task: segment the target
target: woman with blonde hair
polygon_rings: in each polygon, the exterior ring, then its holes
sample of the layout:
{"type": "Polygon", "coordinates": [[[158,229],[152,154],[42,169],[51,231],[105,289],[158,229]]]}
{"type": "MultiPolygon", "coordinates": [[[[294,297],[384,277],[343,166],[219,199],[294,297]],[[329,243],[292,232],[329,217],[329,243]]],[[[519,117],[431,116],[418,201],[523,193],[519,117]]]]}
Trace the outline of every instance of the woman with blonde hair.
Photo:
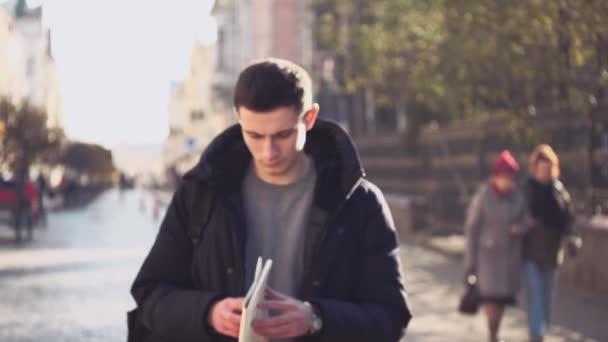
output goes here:
{"type": "MultiPolygon", "coordinates": [[[[555,273],[558,263],[558,256],[564,237],[569,236],[573,237],[572,230],[574,219],[574,212],[570,196],[559,179],[560,173],[559,158],[550,145],[543,144],[536,147],[529,158],[529,178],[525,186],[528,206],[528,212],[523,240],[523,256],[527,305],[528,324],[531,341],[542,341],[550,322],[552,293],[555,281],[555,273]]],[[[569,250],[572,254],[581,245],[577,238],[567,239],[569,250]]]]}

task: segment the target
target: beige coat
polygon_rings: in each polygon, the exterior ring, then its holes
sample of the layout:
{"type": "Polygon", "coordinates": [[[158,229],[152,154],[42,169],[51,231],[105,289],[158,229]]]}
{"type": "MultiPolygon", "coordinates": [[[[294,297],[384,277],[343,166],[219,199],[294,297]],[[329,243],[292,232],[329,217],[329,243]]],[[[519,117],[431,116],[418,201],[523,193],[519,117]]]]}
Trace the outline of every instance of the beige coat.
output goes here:
{"type": "Polygon", "coordinates": [[[479,291],[482,297],[515,297],[520,287],[520,281],[522,246],[521,236],[512,236],[510,227],[515,224],[521,227],[525,209],[525,200],[523,195],[519,190],[504,198],[499,197],[488,182],[480,187],[469,206],[465,226],[467,245],[465,256],[465,268],[467,272],[473,272],[477,275],[479,291]]]}

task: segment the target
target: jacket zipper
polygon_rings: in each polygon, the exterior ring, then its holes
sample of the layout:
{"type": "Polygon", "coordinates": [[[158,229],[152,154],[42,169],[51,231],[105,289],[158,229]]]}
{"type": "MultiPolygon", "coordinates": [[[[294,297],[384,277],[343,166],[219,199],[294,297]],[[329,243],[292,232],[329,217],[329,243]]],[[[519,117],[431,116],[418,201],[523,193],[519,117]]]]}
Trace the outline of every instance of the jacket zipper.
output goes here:
{"type": "MultiPolygon", "coordinates": [[[[356,183],[353,186],[345,198],[340,204],[335,211],[333,215],[329,218],[327,220],[323,226],[321,235],[315,243],[314,249],[311,255],[313,258],[318,255],[319,251],[325,240],[327,236],[327,230],[336,219],[343,208],[354,192],[363,180],[363,177],[360,177],[356,183]]],[[[311,279],[310,279],[313,274],[312,265],[312,260],[310,260],[311,265],[309,268],[307,283],[310,284],[311,279]]]]}
{"type": "Polygon", "coordinates": [[[236,229],[239,229],[239,225],[244,225],[244,220],[242,216],[242,209],[238,206],[234,209],[236,209],[237,216],[236,225],[232,225],[230,228],[230,233],[233,251],[234,265],[232,265],[234,268],[234,272],[235,290],[237,294],[242,295],[246,289],[244,277],[245,277],[244,272],[244,261],[241,249],[241,245],[237,235],[236,229]]]}

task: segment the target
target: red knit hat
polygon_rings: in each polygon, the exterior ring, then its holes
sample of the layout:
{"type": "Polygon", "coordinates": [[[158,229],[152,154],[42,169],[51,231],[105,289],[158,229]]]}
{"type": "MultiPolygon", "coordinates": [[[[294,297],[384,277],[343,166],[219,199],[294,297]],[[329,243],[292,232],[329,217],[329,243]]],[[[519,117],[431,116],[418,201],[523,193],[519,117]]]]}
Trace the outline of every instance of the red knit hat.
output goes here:
{"type": "Polygon", "coordinates": [[[509,176],[514,177],[519,170],[520,169],[519,165],[512,155],[509,150],[504,150],[498,157],[495,161],[493,167],[492,171],[493,175],[505,175],[509,176]]]}

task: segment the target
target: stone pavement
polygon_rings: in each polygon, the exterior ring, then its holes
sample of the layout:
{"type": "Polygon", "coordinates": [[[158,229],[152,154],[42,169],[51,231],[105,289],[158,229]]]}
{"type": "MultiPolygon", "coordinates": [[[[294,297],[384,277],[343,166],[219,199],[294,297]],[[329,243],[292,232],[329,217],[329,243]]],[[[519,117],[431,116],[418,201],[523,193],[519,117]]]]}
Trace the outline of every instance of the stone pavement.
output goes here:
{"type": "MultiPolygon", "coordinates": [[[[54,213],[50,216],[48,229],[36,232],[35,241],[16,248],[12,242],[12,236],[6,227],[0,227],[0,341],[5,342],[72,342],[124,342],[126,334],[125,313],[135,305],[129,295],[129,287],[157,232],[158,223],[153,220],[151,194],[136,190],[125,193],[122,197],[115,190],[104,194],[87,208],[54,213]]],[[[462,269],[458,260],[421,246],[407,244],[402,247],[401,256],[414,317],[404,342],[430,341],[485,341],[485,329],[481,317],[465,317],[456,312],[456,308],[461,289],[462,269]]],[[[549,341],[608,341],[608,329],[606,323],[608,315],[608,301],[559,288],[555,324],[549,341]]],[[[503,330],[506,342],[526,340],[525,318],[521,309],[511,309],[507,314],[503,330]]]]}
{"type": "MultiPolygon", "coordinates": [[[[486,341],[485,322],[481,315],[470,317],[459,314],[456,309],[462,289],[463,269],[460,260],[448,255],[458,249],[458,239],[452,239],[450,245],[449,240],[440,240],[432,249],[404,244],[401,251],[407,287],[414,315],[408,334],[404,341],[412,342],[421,341],[461,341],[465,342],[486,341]],[[437,252],[443,246],[445,254],[437,252]]],[[[608,341],[608,298],[573,290],[560,285],[556,288],[556,297],[554,303],[554,324],[546,341],[592,341],[601,342],[608,341]]],[[[506,341],[527,341],[526,315],[519,306],[507,310],[502,327],[502,338],[506,341]]],[[[524,303],[523,297],[519,302],[524,303]]]]}
{"type": "Polygon", "coordinates": [[[14,246],[12,232],[6,227],[0,227],[0,342],[65,342],[109,342],[126,340],[126,311],[135,306],[129,294],[129,287],[156,234],[157,224],[153,219],[150,209],[152,200],[148,194],[135,192],[127,193],[122,197],[115,190],[104,194],[87,208],[50,213],[48,229],[36,231],[34,240],[19,247],[14,246]],[[140,212],[140,203],[145,203],[144,210],[140,212]]]}

